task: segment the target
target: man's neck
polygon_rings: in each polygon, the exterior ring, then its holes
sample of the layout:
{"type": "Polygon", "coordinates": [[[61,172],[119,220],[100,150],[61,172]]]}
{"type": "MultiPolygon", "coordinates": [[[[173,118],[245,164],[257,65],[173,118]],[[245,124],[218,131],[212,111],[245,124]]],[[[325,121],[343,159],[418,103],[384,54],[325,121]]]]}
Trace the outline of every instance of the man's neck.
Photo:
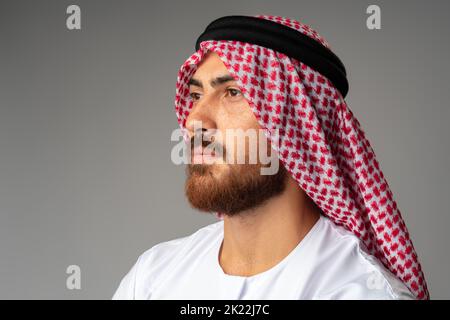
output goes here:
{"type": "Polygon", "coordinates": [[[302,240],[319,219],[321,211],[299,186],[296,181],[289,177],[285,190],[282,194],[271,199],[264,205],[248,212],[243,212],[236,216],[230,217],[224,214],[224,239],[219,254],[220,265],[226,274],[244,276],[251,276],[265,271],[273,267],[286,257],[302,240]]]}

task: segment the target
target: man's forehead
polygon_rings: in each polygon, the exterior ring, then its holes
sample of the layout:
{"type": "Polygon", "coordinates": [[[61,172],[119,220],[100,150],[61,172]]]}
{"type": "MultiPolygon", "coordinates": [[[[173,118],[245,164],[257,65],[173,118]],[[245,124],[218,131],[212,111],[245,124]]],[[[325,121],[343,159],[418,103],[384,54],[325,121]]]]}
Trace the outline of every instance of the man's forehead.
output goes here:
{"type": "Polygon", "coordinates": [[[198,66],[201,67],[208,64],[215,64],[219,65],[224,68],[225,68],[225,66],[222,61],[219,55],[215,52],[214,51],[208,50],[204,55],[200,62],[199,62],[198,66]]]}
{"type": "Polygon", "coordinates": [[[228,71],[225,65],[218,55],[218,54],[214,52],[208,51],[199,63],[195,72],[193,75],[194,78],[211,78],[228,74],[228,71]]]}
{"type": "Polygon", "coordinates": [[[232,74],[231,75],[225,65],[217,54],[213,52],[209,52],[202,60],[197,67],[196,71],[188,82],[189,85],[194,85],[199,87],[203,87],[208,82],[212,88],[222,84],[232,82],[236,82],[236,80],[232,74]]]}

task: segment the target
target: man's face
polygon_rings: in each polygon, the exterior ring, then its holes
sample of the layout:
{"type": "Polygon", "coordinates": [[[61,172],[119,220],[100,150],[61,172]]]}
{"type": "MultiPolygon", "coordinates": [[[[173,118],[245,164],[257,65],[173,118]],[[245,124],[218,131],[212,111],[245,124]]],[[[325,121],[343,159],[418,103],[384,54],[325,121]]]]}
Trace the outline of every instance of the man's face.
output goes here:
{"type": "MultiPolygon", "coordinates": [[[[261,169],[263,165],[258,156],[256,163],[249,162],[252,153],[260,154],[260,143],[261,137],[258,133],[260,126],[249,105],[236,82],[216,53],[208,52],[199,65],[190,82],[190,95],[194,103],[186,122],[186,127],[191,138],[192,158],[192,163],[187,165],[187,178],[185,188],[186,196],[193,207],[206,212],[220,212],[229,216],[235,215],[242,211],[257,207],[272,197],[281,193],[284,189],[287,175],[283,165],[278,165],[279,170],[273,175],[261,175],[261,169]],[[201,163],[202,157],[201,153],[210,142],[206,141],[200,142],[200,147],[195,153],[193,147],[195,133],[201,139],[203,133],[213,137],[215,146],[219,146],[223,151],[219,158],[216,153],[215,163],[201,163]],[[243,144],[239,144],[236,135],[233,139],[229,132],[234,129],[251,130],[256,132],[256,139],[245,139],[243,144]],[[237,163],[238,153],[244,154],[245,163],[237,163]],[[226,157],[227,153],[233,154],[234,162],[227,161],[226,157]],[[200,120],[202,126],[198,126],[200,120]]],[[[266,143],[264,152],[270,156],[271,150],[269,141],[262,135],[266,143]]]]}

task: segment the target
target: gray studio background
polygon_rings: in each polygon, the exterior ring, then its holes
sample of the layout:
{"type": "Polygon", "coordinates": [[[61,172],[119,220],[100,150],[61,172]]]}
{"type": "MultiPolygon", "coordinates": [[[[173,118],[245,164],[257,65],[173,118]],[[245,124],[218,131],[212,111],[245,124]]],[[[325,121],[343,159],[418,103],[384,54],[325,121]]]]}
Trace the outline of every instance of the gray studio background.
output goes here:
{"type": "Polygon", "coordinates": [[[448,207],[450,172],[448,167],[450,130],[448,38],[450,2],[446,1],[209,1],[10,1],[0,0],[0,298],[51,299],[110,299],[121,280],[141,253],[160,242],[190,234],[217,219],[190,209],[183,192],[185,176],[184,167],[171,164],[171,130],[178,128],[173,104],[177,69],[193,51],[196,38],[213,19],[230,14],[272,14],[295,18],[309,24],[329,41],[334,51],[346,65],[350,83],[350,92],[346,101],[361,123],[372,145],[408,227],[428,281],[431,297],[435,299],[450,298],[450,220],[448,207]],[[69,31],[66,27],[66,7],[74,3],[81,7],[81,31],[69,31]],[[381,8],[382,30],[367,30],[366,25],[366,7],[377,3],[381,8]],[[67,290],[66,285],[66,267],[74,264],[81,267],[81,290],[67,290]]]}

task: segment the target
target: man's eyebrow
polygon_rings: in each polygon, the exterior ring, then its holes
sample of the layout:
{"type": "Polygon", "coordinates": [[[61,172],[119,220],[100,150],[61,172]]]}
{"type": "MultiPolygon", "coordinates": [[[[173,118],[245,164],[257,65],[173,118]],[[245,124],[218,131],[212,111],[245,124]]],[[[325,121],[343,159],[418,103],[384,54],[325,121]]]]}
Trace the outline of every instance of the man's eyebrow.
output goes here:
{"type": "MultiPolygon", "coordinates": [[[[235,81],[235,78],[229,74],[226,75],[217,77],[211,80],[210,83],[211,87],[215,87],[224,83],[231,81],[235,81]]],[[[194,78],[192,78],[188,81],[188,85],[193,85],[203,88],[202,82],[194,78]]]]}

